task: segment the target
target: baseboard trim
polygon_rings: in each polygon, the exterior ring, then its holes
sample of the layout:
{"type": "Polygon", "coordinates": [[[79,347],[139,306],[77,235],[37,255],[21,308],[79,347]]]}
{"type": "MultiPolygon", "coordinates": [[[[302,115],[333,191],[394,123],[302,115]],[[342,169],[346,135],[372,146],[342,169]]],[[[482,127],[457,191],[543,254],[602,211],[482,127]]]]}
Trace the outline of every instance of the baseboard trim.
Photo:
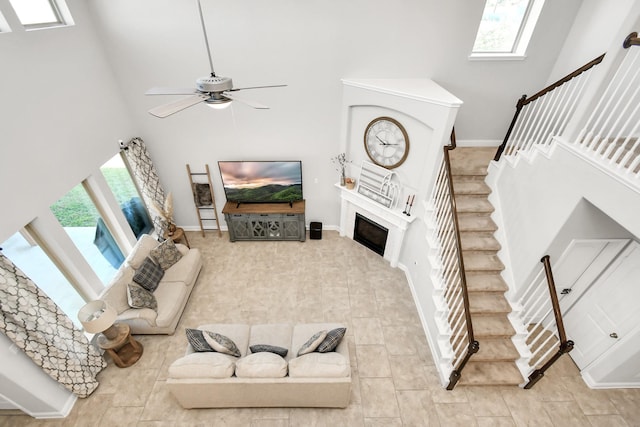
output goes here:
{"type": "Polygon", "coordinates": [[[496,148],[502,144],[502,140],[456,140],[457,147],[496,147],[496,148]]]}

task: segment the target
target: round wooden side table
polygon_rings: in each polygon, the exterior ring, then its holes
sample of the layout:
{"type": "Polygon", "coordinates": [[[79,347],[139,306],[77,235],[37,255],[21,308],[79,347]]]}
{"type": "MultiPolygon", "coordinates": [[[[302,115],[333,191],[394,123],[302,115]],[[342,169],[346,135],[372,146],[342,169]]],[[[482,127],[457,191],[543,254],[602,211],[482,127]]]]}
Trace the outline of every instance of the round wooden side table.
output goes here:
{"type": "Polygon", "coordinates": [[[111,357],[116,365],[121,368],[128,367],[136,363],[140,358],[143,352],[143,347],[138,341],[134,339],[130,332],[130,327],[126,324],[116,324],[115,326],[119,332],[116,338],[109,340],[104,334],[100,334],[97,341],[100,347],[106,351],[111,357]]]}
{"type": "Polygon", "coordinates": [[[169,235],[168,231],[164,233],[164,238],[166,239],[171,238],[174,242],[179,243],[184,242],[185,245],[190,248],[190,245],[187,238],[183,228],[177,227],[174,232],[170,235],[169,235]]]}

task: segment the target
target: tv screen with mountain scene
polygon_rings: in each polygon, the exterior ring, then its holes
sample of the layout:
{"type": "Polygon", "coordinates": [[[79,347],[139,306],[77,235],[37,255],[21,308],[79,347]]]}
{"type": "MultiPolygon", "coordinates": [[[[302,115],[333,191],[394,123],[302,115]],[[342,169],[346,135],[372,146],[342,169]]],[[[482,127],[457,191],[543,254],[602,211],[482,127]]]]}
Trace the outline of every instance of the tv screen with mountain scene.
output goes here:
{"type": "Polygon", "coordinates": [[[302,186],[302,170],[301,161],[219,161],[218,164],[227,201],[239,203],[266,203],[291,202],[303,199],[302,186]]]}

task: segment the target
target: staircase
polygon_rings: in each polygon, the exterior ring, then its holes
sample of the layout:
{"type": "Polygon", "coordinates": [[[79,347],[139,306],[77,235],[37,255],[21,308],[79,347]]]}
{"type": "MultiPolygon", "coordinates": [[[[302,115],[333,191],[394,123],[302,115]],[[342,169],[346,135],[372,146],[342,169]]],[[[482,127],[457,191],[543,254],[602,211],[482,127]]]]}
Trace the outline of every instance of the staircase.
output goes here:
{"type": "Polygon", "coordinates": [[[510,339],[515,333],[507,317],[511,309],[504,295],[507,287],[500,274],[504,267],[497,254],[501,247],[493,235],[497,228],[490,216],[494,209],[487,198],[491,190],[484,182],[488,167],[496,151],[494,147],[471,148],[467,147],[460,147],[450,152],[453,183],[460,230],[463,257],[468,287],[470,308],[475,337],[480,344],[480,350],[469,361],[462,374],[460,385],[518,385],[524,381],[515,363],[520,356],[510,339]]]}

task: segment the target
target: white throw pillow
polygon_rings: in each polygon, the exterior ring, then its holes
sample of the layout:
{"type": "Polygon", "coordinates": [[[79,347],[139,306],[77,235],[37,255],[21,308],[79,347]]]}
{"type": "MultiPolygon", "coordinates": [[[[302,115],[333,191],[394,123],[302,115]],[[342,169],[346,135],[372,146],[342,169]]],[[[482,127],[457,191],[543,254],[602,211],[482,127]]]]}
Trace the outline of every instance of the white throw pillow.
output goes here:
{"type": "Polygon", "coordinates": [[[287,362],[280,356],[274,353],[265,352],[254,353],[240,359],[236,363],[235,373],[238,378],[279,378],[287,376],[287,362]]]}
{"type": "Polygon", "coordinates": [[[312,352],[296,358],[289,361],[289,376],[303,378],[342,377],[346,377],[350,376],[350,364],[342,354],[334,352],[324,353],[312,352]]]}

